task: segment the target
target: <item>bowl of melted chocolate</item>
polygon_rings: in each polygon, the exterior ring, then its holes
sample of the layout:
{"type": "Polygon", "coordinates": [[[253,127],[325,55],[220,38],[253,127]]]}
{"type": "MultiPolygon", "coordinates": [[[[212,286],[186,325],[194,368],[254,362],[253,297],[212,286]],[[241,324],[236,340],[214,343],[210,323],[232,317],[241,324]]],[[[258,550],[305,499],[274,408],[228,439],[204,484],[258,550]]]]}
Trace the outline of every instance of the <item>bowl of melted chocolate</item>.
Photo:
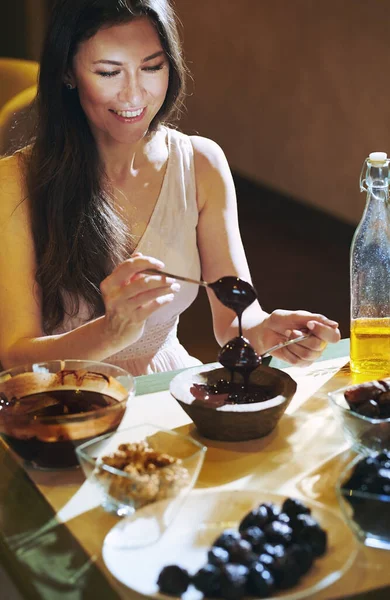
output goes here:
{"type": "Polygon", "coordinates": [[[242,316],[244,311],[257,300],[257,293],[252,284],[234,276],[225,276],[209,285],[222,304],[236,313],[238,325],[238,335],[230,340],[221,348],[217,358],[222,368],[213,368],[208,365],[189,369],[179,374],[171,381],[170,392],[193,421],[201,435],[209,439],[225,441],[245,441],[266,436],[274,429],[296,391],[296,382],[288,375],[282,371],[265,365],[263,360],[243,334],[242,316]]]}
{"type": "Polygon", "coordinates": [[[207,365],[191,368],[175,376],[170,385],[170,392],[194,423],[202,436],[213,440],[230,441],[242,441],[260,438],[269,434],[276,426],[291,400],[296,390],[296,382],[287,374],[280,370],[260,364],[250,375],[249,381],[238,372],[232,382],[231,372],[228,368],[207,365]]]}
{"type": "Polygon", "coordinates": [[[131,375],[122,369],[105,363],[91,361],[71,360],[57,360],[48,362],[30,364],[0,372],[0,433],[4,440],[17,455],[32,466],[47,469],[69,468],[79,465],[74,449],[79,445],[97,436],[116,430],[124,415],[128,399],[135,394],[135,383],[131,375]]]}

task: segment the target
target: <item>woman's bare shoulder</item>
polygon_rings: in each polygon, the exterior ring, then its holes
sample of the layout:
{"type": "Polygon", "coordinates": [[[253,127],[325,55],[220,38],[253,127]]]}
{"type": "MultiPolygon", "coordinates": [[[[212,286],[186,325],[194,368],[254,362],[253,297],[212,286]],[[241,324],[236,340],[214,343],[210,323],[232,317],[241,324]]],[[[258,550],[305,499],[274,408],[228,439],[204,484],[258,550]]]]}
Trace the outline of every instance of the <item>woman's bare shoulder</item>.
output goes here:
{"type": "Polygon", "coordinates": [[[199,210],[203,209],[208,198],[212,196],[214,204],[218,195],[223,204],[226,199],[226,195],[232,188],[232,177],[226,157],[222,149],[217,143],[210,139],[199,136],[191,136],[191,140],[194,150],[194,158],[196,182],[197,186],[198,206],[199,210]]]}
{"type": "Polygon", "coordinates": [[[221,147],[214,141],[205,137],[192,135],[194,136],[190,136],[191,141],[194,151],[195,160],[204,168],[214,168],[221,164],[221,160],[224,164],[227,160],[221,147]]]}

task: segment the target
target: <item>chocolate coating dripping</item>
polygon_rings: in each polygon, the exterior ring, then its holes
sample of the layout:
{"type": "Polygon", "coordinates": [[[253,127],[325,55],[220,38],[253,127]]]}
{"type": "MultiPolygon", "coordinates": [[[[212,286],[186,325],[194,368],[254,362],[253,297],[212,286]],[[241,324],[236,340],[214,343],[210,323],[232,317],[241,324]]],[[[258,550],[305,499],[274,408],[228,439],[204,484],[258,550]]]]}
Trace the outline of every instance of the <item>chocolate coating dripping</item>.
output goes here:
{"type": "Polygon", "coordinates": [[[270,397],[266,392],[264,396],[264,391],[257,388],[250,389],[249,380],[251,372],[257,368],[262,360],[246,338],[242,334],[242,314],[257,298],[257,294],[252,285],[236,277],[224,277],[209,285],[214,291],[218,299],[226,306],[236,313],[239,324],[239,336],[228,341],[221,349],[218,355],[218,360],[231,374],[230,382],[221,381],[217,389],[212,389],[207,385],[198,384],[190,390],[197,401],[205,402],[215,408],[226,403],[244,403],[261,401],[270,397]],[[234,383],[235,372],[242,374],[244,385],[234,383]]]}
{"type": "Polygon", "coordinates": [[[251,305],[257,298],[257,293],[251,284],[239,278],[232,276],[225,276],[214,282],[215,283],[208,284],[213,290],[217,298],[227,307],[233,310],[237,315],[239,323],[239,336],[242,337],[242,328],[241,319],[243,311],[251,305]]]}
{"type": "Polygon", "coordinates": [[[231,372],[233,381],[235,372],[241,373],[244,379],[245,385],[247,386],[249,378],[251,372],[256,369],[261,362],[261,357],[256,352],[247,339],[241,336],[232,339],[227,342],[220,351],[218,357],[218,361],[231,372]]]}

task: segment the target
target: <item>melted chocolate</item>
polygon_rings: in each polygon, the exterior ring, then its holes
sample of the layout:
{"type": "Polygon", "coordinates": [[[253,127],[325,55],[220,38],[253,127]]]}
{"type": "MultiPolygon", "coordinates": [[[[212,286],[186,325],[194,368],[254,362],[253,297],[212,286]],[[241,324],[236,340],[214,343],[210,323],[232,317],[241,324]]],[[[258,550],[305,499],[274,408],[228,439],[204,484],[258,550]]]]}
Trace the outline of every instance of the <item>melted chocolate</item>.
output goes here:
{"type": "Polygon", "coordinates": [[[206,403],[208,406],[216,408],[226,404],[243,404],[261,402],[271,399],[274,395],[274,391],[270,388],[263,386],[253,385],[245,386],[239,383],[228,382],[222,379],[218,383],[211,385],[194,383],[190,390],[195,399],[203,404],[206,403]]]}
{"type": "Polygon", "coordinates": [[[250,283],[233,276],[225,276],[210,285],[219,300],[226,306],[235,312],[237,316],[239,325],[239,336],[228,341],[220,351],[218,357],[219,362],[231,372],[233,381],[235,372],[241,372],[247,384],[250,373],[260,364],[261,359],[247,340],[242,336],[242,313],[257,299],[257,295],[256,291],[250,283]]]}
{"type": "Polygon", "coordinates": [[[272,391],[262,386],[250,385],[249,379],[251,373],[261,364],[261,359],[249,342],[242,334],[242,313],[257,299],[257,294],[254,288],[248,283],[236,277],[228,276],[220,279],[211,285],[218,299],[226,306],[234,310],[237,316],[239,325],[239,336],[228,341],[219,352],[218,360],[231,374],[231,382],[221,380],[217,385],[195,384],[190,390],[196,401],[204,403],[211,407],[216,408],[225,404],[242,404],[267,400],[273,397],[272,391]],[[239,373],[243,379],[243,385],[234,381],[235,373],[239,373]]]}
{"type": "Polygon", "coordinates": [[[249,379],[250,374],[261,362],[261,358],[255,351],[247,339],[241,336],[242,337],[236,337],[228,341],[219,352],[218,361],[231,372],[233,381],[235,372],[241,373],[244,379],[245,384],[247,384],[249,379]]]}
{"type": "Polygon", "coordinates": [[[237,315],[239,323],[239,336],[242,337],[242,330],[241,319],[243,311],[251,305],[257,298],[257,294],[252,285],[245,281],[233,276],[225,276],[214,282],[209,285],[213,290],[217,298],[227,307],[233,310],[237,315]]]}
{"type": "Polygon", "coordinates": [[[70,415],[80,415],[115,405],[119,402],[115,399],[99,392],[82,390],[57,390],[33,394],[18,399],[14,398],[8,399],[0,396],[0,419],[5,423],[12,425],[15,435],[7,433],[2,434],[8,444],[18,455],[40,467],[47,468],[57,468],[72,467],[78,464],[74,449],[78,445],[94,437],[98,434],[107,433],[116,429],[117,425],[106,428],[102,431],[96,432],[91,423],[91,434],[84,438],[75,440],[67,439],[67,434],[61,422],[56,423],[55,418],[70,415]],[[25,420],[38,419],[42,418],[53,418],[53,423],[49,424],[54,435],[50,441],[41,440],[33,434],[27,438],[25,432],[25,420]],[[17,438],[18,424],[23,423],[24,434],[17,438]]]}
{"type": "Polygon", "coordinates": [[[62,416],[63,415],[85,413],[98,410],[102,408],[116,404],[117,402],[114,398],[94,391],[79,389],[75,390],[57,390],[32,394],[18,399],[12,399],[8,406],[3,408],[15,415],[28,415],[34,418],[62,416]]]}

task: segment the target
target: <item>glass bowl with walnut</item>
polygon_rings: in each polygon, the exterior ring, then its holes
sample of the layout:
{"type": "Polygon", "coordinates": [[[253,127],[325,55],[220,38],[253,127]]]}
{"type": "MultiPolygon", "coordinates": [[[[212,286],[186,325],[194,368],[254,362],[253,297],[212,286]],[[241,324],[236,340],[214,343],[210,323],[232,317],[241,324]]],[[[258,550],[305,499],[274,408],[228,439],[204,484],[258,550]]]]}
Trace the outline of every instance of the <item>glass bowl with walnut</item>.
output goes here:
{"type": "Polygon", "coordinates": [[[102,504],[105,510],[115,513],[119,516],[128,516],[133,514],[137,509],[156,502],[163,502],[166,507],[165,514],[175,513],[175,506],[179,506],[194,486],[203,463],[206,448],[189,437],[171,430],[164,429],[152,424],[142,424],[101,436],[78,447],[76,451],[81,466],[87,479],[100,489],[102,496],[102,504]]]}

